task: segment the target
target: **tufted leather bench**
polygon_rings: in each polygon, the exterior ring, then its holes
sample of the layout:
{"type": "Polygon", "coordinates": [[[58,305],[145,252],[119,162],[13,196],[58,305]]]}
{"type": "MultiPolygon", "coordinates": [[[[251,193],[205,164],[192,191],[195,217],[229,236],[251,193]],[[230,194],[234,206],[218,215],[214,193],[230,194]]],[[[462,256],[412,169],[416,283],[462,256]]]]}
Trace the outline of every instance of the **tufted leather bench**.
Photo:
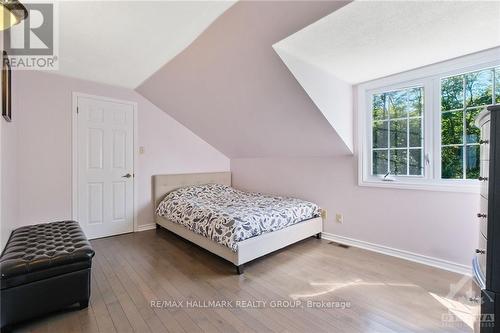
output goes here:
{"type": "Polygon", "coordinates": [[[77,222],[73,221],[61,221],[22,227],[17,229],[12,232],[0,259],[1,287],[0,303],[1,319],[1,327],[3,328],[20,321],[58,310],[78,302],[81,309],[87,307],[90,295],[90,276],[92,260],[94,251],[77,222]]]}

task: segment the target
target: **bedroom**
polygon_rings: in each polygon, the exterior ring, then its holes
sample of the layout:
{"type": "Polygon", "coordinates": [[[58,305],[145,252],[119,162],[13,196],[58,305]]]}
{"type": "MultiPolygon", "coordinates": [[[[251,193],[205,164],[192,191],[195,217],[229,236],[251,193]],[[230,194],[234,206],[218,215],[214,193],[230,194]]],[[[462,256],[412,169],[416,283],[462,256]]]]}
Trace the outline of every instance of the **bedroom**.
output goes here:
{"type": "Polygon", "coordinates": [[[495,297],[500,279],[496,263],[495,194],[495,156],[495,112],[485,108],[500,102],[500,2],[287,1],[66,1],[54,2],[2,1],[3,48],[1,143],[1,331],[66,332],[178,331],[405,332],[494,332],[495,297]]]}

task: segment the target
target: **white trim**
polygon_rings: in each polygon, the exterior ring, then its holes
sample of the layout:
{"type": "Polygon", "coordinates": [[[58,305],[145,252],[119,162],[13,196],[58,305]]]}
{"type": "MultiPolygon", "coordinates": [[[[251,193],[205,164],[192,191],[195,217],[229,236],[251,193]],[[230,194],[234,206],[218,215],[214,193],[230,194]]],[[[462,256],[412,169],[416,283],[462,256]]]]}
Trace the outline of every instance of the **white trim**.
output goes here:
{"type": "Polygon", "coordinates": [[[78,135],[77,131],[78,125],[77,111],[78,103],[78,93],[73,92],[72,95],[72,158],[72,219],[77,221],[78,217],[78,180],[78,143],[77,137],[78,135]]]}
{"type": "Polygon", "coordinates": [[[78,97],[83,97],[118,103],[127,104],[133,107],[134,120],[133,129],[133,193],[134,208],[133,219],[133,232],[142,231],[138,225],[138,200],[137,196],[138,192],[137,178],[138,154],[138,103],[136,102],[111,98],[102,96],[77,92],[73,92],[72,95],[72,219],[77,221],[78,217],[78,159],[77,130],[78,120],[77,115],[78,97]]]}
{"type": "Polygon", "coordinates": [[[138,224],[138,175],[138,160],[139,144],[138,139],[139,141],[138,130],[138,106],[137,102],[128,102],[133,105],[134,113],[133,141],[133,166],[134,170],[133,177],[133,185],[134,189],[133,194],[134,205],[133,228],[134,232],[137,232],[139,227],[138,224]]]}
{"type": "Polygon", "coordinates": [[[156,223],[150,223],[148,224],[142,225],[138,225],[136,229],[135,228],[135,232],[140,232],[149,230],[154,229],[156,229],[156,223]]]}
{"type": "Polygon", "coordinates": [[[457,263],[437,258],[427,256],[407,251],[376,244],[324,232],[322,234],[322,239],[333,241],[337,243],[343,244],[375,252],[391,256],[426,265],[457,273],[469,276],[472,276],[472,266],[457,263]]]}
{"type": "Polygon", "coordinates": [[[367,90],[375,89],[379,87],[388,86],[431,76],[442,73],[445,73],[444,77],[453,75],[457,71],[461,72],[474,71],[477,64],[484,64],[498,62],[498,58],[500,57],[500,47],[496,47],[488,50],[448,60],[419,68],[390,76],[361,83],[357,85],[363,87],[367,90]]]}
{"type": "Polygon", "coordinates": [[[439,130],[440,112],[435,111],[440,109],[439,98],[433,98],[440,88],[439,79],[445,77],[491,67],[496,67],[500,65],[500,47],[492,49],[439,63],[402,73],[356,85],[357,103],[356,107],[357,129],[356,144],[358,156],[358,185],[386,188],[441,191],[472,193],[479,193],[479,182],[472,180],[443,180],[435,177],[440,174],[440,135],[436,134],[439,130]],[[417,179],[413,177],[399,177],[394,181],[383,181],[376,177],[370,176],[370,156],[369,142],[371,130],[367,121],[370,111],[367,105],[371,102],[367,95],[382,90],[390,90],[413,85],[423,83],[425,90],[424,131],[426,136],[424,140],[424,155],[429,154],[431,162],[431,167],[426,166],[424,177],[417,179]]]}
{"type": "Polygon", "coordinates": [[[420,190],[435,191],[444,192],[467,193],[480,194],[480,185],[479,181],[471,181],[439,180],[433,181],[424,179],[411,181],[402,181],[384,182],[373,177],[364,180],[358,179],[358,185],[365,187],[390,188],[397,189],[420,190]]]}

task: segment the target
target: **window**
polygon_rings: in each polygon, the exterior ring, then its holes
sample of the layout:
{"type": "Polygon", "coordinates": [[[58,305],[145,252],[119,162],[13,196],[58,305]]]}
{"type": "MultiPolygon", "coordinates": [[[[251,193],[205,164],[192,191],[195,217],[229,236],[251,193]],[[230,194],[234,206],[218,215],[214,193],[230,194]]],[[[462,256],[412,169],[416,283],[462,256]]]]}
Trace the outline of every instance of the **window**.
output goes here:
{"type": "Polygon", "coordinates": [[[373,95],[372,112],[373,117],[372,132],[372,175],[385,175],[387,174],[419,176],[423,174],[423,96],[424,92],[423,87],[416,87],[373,95]]]}
{"type": "Polygon", "coordinates": [[[476,117],[488,105],[500,103],[500,63],[497,50],[469,56],[358,85],[359,119],[364,121],[359,123],[359,185],[385,187],[410,188],[474,192],[478,192],[480,131],[474,124],[476,117]]]}
{"type": "Polygon", "coordinates": [[[445,78],[441,80],[441,178],[446,179],[477,179],[479,175],[479,141],[480,131],[474,124],[474,120],[485,106],[493,104],[500,99],[500,94],[494,94],[494,88],[499,86],[493,82],[500,82],[500,67],[495,70],[493,68],[445,78]]]}

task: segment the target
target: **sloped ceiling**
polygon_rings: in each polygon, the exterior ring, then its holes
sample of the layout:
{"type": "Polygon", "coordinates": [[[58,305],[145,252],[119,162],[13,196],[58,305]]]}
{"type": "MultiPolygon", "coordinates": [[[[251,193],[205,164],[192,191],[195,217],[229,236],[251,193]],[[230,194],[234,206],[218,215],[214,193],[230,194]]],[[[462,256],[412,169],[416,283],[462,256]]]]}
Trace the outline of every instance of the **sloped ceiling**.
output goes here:
{"type": "Polygon", "coordinates": [[[495,47],[500,45],[500,1],[355,1],[346,6],[317,21],[274,45],[278,52],[283,51],[307,63],[312,64],[348,83],[355,84],[394,74],[495,47]]]}
{"type": "Polygon", "coordinates": [[[330,1],[275,1],[247,1],[236,3],[222,15],[187,48],[138,87],[137,91],[227,156],[233,158],[283,156],[332,156],[351,153],[349,149],[300,86],[274,51],[272,45],[343,6],[346,2],[330,1]]]}
{"type": "Polygon", "coordinates": [[[275,48],[280,57],[312,100],[322,113],[350,151],[354,152],[354,130],[353,122],[354,118],[353,93],[353,86],[346,82],[337,78],[322,68],[308,62],[303,59],[278,48],[275,48]]]}
{"type": "Polygon", "coordinates": [[[58,1],[59,15],[59,74],[133,89],[185,48],[221,14],[235,2],[232,1],[86,1],[58,1]]]}

